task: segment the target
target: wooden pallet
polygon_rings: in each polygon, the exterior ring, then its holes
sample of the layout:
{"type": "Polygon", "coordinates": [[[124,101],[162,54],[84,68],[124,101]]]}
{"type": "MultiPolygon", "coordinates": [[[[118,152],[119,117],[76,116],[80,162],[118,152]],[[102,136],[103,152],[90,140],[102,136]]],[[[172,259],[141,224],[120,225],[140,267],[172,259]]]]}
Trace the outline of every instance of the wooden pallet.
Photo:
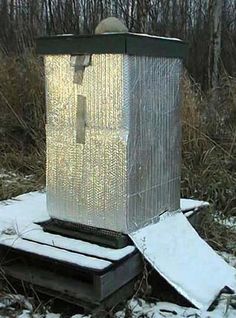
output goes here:
{"type": "MultiPolygon", "coordinates": [[[[81,306],[85,308],[94,309],[110,307],[115,305],[126,298],[132,295],[134,285],[138,276],[142,271],[143,264],[141,256],[136,250],[132,253],[121,260],[112,262],[109,266],[104,269],[100,270],[82,267],[61,260],[57,260],[34,253],[21,250],[1,244],[0,251],[1,267],[5,275],[33,285],[35,289],[54,297],[68,301],[81,306]]],[[[39,244],[38,248],[42,247],[39,244]]]]}

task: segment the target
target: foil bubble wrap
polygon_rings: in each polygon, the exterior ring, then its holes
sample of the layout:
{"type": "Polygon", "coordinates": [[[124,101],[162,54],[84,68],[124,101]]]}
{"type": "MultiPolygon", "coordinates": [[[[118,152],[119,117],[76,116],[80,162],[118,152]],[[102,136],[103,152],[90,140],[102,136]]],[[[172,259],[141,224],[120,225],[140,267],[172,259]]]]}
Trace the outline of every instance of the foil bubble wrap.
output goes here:
{"type": "Polygon", "coordinates": [[[46,133],[47,137],[47,205],[50,216],[56,219],[127,233],[157,220],[160,214],[167,210],[174,211],[179,208],[180,194],[180,81],[182,70],[182,63],[180,59],[156,57],[134,56],[119,54],[95,54],[90,57],[88,65],[76,67],[70,55],[51,55],[45,56],[47,119],[46,133]],[[80,72],[79,77],[75,76],[76,68],[80,72]]]}

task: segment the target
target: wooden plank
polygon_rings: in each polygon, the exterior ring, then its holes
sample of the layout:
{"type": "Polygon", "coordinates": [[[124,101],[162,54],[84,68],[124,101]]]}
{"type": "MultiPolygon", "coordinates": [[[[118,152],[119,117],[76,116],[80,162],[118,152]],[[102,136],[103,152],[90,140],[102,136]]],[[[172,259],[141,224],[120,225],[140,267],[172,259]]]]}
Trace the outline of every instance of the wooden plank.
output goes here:
{"type": "Polygon", "coordinates": [[[94,274],[101,273],[102,275],[105,271],[96,271],[89,268],[86,268],[75,265],[72,263],[67,263],[38,255],[8,247],[0,245],[0,258],[1,260],[0,265],[1,267],[10,265],[17,262],[22,262],[26,263],[29,267],[34,266],[47,269],[47,270],[58,273],[59,275],[70,276],[75,278],[73,279],[78,279],[78,278],[82,281],[84,281],[92,283],[94,274]]]}
{"type": "Polygon", "coordinates": [[[67,277],[38,267],[18,262],[17,263],[8,265],[2,267],[6,275],[8,275],[17,279],[23,281],[30,283],[34,285],[49,289],[63,295],[77,299],[91,302],[96,304],[96,296],[93,290],[93,285],[76,280],[72,277],[67,277]]]}
{"type": "MultiPolygon", "coordinates": [[[[116,306],[121,303],[126,302],[128,298],[133,296],[135,291],[135,286],[137,282],[137,278],[132,280],[125,285],[120,288],[111,295],[105,299],[100,302],[93,302],[81,299],[82,298],[78,299],[65,294],[60,293],[57,291],[52,290],[48,288],[43,287],[33,284],[24,281],[24,289],[33,289],[38,292],[47,295],[56,299],[60,299],[67,302],[80,307],[90,314],[94,317],[99,318],[104,318],[104,311],[108,311],[116,306]]],[[[16,287],[21,286],[20,280],[15,278],[9,277],[9,281],[12,285],[16,287]]]]}
{"type": "Polygon", "coordinates": [[[98,275],[94,276],[94,283],[97,294],[100,300],[105,298],[130,281],[141,273],[143,269],[143,261],[139,253],[135,253],[125,261],[118,265],[116,268],[112,269],[104,274],[99,276],[98,275]]]}
{"type": "Polygon", "coordinates": [[[104,247],[77,239],[65,237],[61,235],[44,232],[41,228],[35,228],[37,229],[22,234],[21,237],[26,240],[51,246],[59,248],[73,252],[78,253],[111,261],[119,261],[126,257],[135,251],[135,245],[129,245],[121,249],[115,249],[104,247]]]}
{"type": "Polygon", "coordinates": [[[74,266],[78,266],[90,269],[96,271],[103,271],[113,264],[111,262],[106,260],[100,259],[94,257],[88,256],[78,253],[71,252],[66,250],[57,248],[52,246],[42,244],[30,241],[24,240],[16,235],[11,237],[1,237],[0,242],[0,246],[5,246],[11,249],[19,250],[22,252],[30,253],[29,254],[54,260],[54,261],[63,262],[69,264],[74,264],[74,266]]]}
{"type": "Polygon", "coordinates": [[[40,257],[35,257],[35,255],[14,249],[10,249],[5,246],[0,246],[0,252],[2,261],[0,266],[5,270],[6,274],[15,278],[38,286],[45,287],[66,295],[69,297],[81,299],[84,301],[101,301],[113,293],[118,289],[136,277],[142,270],[142,260],[140,254],[136,252],[122,262],[118,262],[105,272],[92,271],[88,269],[87,270],[67,264],[50,260],[40,257]]]}
{"type": "Polygon", "coordinates": [[[107,311],[111,309],[122,303],[127,302],[127,299],[132,297],[135,293],[135,289],[137,281],[137,277],[117,290],[112,294],[99,303],[99,305],[95,307],[92,311],[92,317],[101,318],[103,318],[107,316],[107,311]]]}

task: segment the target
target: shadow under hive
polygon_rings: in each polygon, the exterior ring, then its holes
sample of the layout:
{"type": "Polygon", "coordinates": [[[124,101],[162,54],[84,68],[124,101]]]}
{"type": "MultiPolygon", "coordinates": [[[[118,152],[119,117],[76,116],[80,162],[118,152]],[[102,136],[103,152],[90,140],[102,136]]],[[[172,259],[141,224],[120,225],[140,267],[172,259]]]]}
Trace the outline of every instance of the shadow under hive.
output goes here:
{"type": "Polygon", "coordinates": [[[38,39],[38,52],[44,55],[45,65],[47,109],[47,194],[48,211],[52,219],[127,234],[151,222],[155,222],[160,214],[167,210],[172,211],[179,209],[180,187],[180,122],[179,89],[185,45],[182,41],[127,33],[128,34],[111,34],[88,36],[61,36],[38,39]]]}

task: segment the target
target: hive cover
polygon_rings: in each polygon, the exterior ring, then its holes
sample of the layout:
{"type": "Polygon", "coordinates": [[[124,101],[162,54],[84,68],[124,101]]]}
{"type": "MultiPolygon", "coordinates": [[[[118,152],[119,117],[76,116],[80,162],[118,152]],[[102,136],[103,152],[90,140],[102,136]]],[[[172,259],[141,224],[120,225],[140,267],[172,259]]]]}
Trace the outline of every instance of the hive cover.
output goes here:
{"type": "Polygon", "coordinates": [[[47,108],[47,202],[49,214],[52,218],[128,233],[156,220],[162,212],[179,210],[180,188],[180,112],[179,92],[184,46],[182,41],[130,34],[109,34],[92,36],[64,36],[40,39],[38,43],[38,52],[45,55],[46,94],[47,108]]]}

